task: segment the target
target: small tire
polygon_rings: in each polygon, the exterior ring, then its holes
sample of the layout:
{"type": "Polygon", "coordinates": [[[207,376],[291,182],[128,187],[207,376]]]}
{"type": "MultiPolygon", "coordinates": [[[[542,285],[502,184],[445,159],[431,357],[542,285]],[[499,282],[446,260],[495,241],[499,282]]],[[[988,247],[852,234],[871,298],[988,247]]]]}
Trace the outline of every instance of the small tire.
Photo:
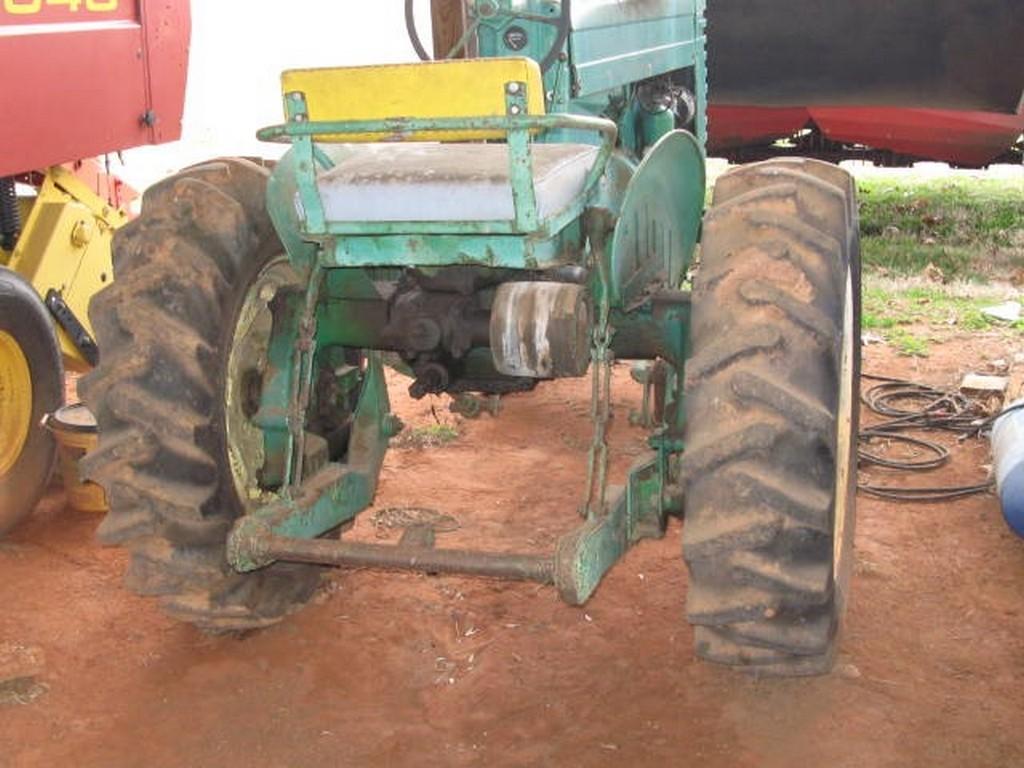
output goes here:
{"type": "Polygon", "coordinates": [[[64,402],[63,361],[52,318],[33,288],[21,275],[0,266],[0,359],[0,395],[0,458],[0,502],[0,535],[6,533],[30,514],[47,488],[52,475],[56,457],[56,445],[53,437],[42,424],[44,417],[60,408],[64,402]],[[27,417],[10,420],[17,401],[27,417]],[[31,393],[9,391],[15,387],[22,389],[27,385],[31,393]],[[1,425],[19,422],[9,430],[1,425]],[[22,447],[15,454],[15,442],[22,447]],[[12,451],[4,458],[5,449],[12,451]]]}
{"type": "Polygon", "coordinates": [[[853,545],[860,353],[859,256],[855,186],[844,170],[818,161],[796,159],[761,163],[733,170],[717,181],[713,205],[705,219],[700,268],[694,282],[691,336],[692,357],[688,364],[686,450],[679,466],[685,495],[684,554],[690,573],[687,613],[695,628],[696,653],[706,660],[745,668],[756,674],[805,675],[826,673],[833,664],[848,591],[853,545]]]}
{"type": "Polygon", "coordinates": [[[97,532],[104,543],[126,546],[131,555],[125,581],[138,594],[159,596],[168,614],[212,632],[244,630],[271,625],[307,600],[315,590],[322,568],[280,563],[247,575],[230,569],[225,554],[227,534],[243,508],[236,491],[228,454],[225,421],[226,371],[235,327],[245,295],[263,268],[284,253],[264,206],[268,171],[256,163],[238,158],[213,161],[187,169],[147,190],[140,217],[117,232],[114,241],[115,281],[92,300],[89,313],[104,352],[99,367],[81,381],[80,391],[99,422],[100,444],[84,461],[88,476],[106,489],[110,510],[97,532]]]}

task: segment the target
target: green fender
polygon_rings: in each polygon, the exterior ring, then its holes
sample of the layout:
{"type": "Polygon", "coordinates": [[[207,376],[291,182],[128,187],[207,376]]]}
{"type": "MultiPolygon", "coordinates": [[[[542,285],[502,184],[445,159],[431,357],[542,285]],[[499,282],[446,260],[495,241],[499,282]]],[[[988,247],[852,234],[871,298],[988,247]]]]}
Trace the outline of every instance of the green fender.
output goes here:
{"type": "Polygon", "coordinates": [[[705,157],[700,142],[687,131],[677,130],[666,134],[649,151],[629,183],[613,238],[609,275],[612,307],[628,308],[656,289],[678,289],[691,262],[698,239],[705,198],[705,157]]]}

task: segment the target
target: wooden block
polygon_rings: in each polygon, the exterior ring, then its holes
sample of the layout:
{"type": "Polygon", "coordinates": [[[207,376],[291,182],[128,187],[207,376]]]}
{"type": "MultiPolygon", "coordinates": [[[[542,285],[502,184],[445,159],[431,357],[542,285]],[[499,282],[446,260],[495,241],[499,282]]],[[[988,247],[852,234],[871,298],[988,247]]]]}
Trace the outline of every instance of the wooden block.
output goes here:
{"type": "Polygon", "coordinates": [[[1006,391],[1009,383],[1008,377],[998,376],[975,374],[965,374],[960,386],[961,391],[965,391],[991,393],[1002,393],[1006,391]]]}

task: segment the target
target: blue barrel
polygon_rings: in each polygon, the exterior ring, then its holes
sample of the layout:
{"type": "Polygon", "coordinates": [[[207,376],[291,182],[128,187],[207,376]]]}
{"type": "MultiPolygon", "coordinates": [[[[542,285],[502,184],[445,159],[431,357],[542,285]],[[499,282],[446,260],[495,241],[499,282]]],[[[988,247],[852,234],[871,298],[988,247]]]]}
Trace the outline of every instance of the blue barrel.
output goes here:
{"type": "MultiPolygon", "coordinates": [[[[1001,416],[994,423],[991,436],[997,485],[1004,517],[1009,526],[1020,536],[1024,537],[1024,407],[1020,407],[1001,416]]],[[[1015,402],[1011,406],[1024,406],[1024,399],[1015,402]]]]}

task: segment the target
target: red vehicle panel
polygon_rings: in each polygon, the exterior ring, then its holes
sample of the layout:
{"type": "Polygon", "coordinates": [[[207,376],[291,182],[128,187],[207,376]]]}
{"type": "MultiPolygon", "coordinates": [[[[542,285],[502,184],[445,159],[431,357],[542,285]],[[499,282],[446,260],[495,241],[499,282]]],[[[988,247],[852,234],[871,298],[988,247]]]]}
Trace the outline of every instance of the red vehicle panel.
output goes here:
{"type": "Polygon", "coordinates": [[[853,107],[824,106],[775,108],[731,105],[711,105],[709,109],[709,150],[723,152],[746,146],[762,145],[791,136],[813,121],[830,141],[866,146],[916,158],[941,161],[968,167],[983,166],[1005,153],[1024,131],[1024,109],[1015,116],[990,112],[920,109],[874,106],[853,107]]]}
{"type": "Polygon", "coordinates": [[[811,118],[806,108],[802,107],[779,108],[713,104],[708,107],[709,150],[713,151],[729,149],[746,145],[770,142],[782,137],[790,136],[803,128],[811,118]]]}
{"type": "Polygon", "coordinates": [[[14,175],[60,163],[144,144],[170,142],[180,137],[187,69],[190,20],[189,0],[0,0],[0,58],[7,71],[0,101],[0,176],[14,175]]]}
{"type": "Polygon", "coordinates": [[[944,161],[963,166],[982,166],[1004,153],[1024,131],[1024,114],[1008,115],[987,112],[884,108],[811,107],[809,111],[811,117],[828,139],[884,149],[910,156],[944,161]]]}

